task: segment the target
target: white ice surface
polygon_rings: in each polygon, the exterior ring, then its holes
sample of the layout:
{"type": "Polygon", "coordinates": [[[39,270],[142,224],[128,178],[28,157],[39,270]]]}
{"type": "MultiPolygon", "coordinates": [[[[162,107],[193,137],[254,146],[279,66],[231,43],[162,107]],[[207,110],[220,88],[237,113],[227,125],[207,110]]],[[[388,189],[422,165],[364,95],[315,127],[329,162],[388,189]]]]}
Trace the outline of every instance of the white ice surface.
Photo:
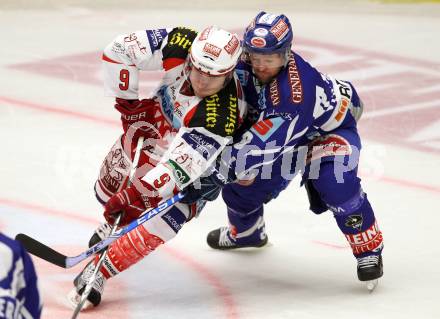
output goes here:
{"type": "MultiPolygon", "coordinates": [[[[11,236],[23,231],[71,255],[83,251],[96,222],[100,220],[101,208],[94,198],[93,186],[101,161],[118,135],[118,114],[112,108],[112,100],[103,96],[96,68],[84,76],[74,67],[69,67],[70,78],[60,78],[47,65],[46,74],[18,69],[13,66],[57,59],[100,50],[117,34],[145,28],[180,25],[192,26],[199,29],[210,23],[239,31],[244,28],[259,9],[286,13],[293,23],[300,48],[319,52],[323,49],[306,40],[351,48],[347,55],[357,56],[357,48],[408,60],[407,65],[399,60],[399,68],[405,68],[417,59],[417,68],[440,79],[440,5],[386,5],[361,1],[280,1],[269,6],[265,1],[237,2],[169,1],[162,5],[128,1],[124,9],[112,2],[98,1],[89,4],[85,1],[36,1],[32,8],[24,1],[3,0],[0,4],[0,134],[2,138],[0,168],[0,230],[11,236]],[[61,109],[107,119],[109,123],[96,122],[73,115],[56,113],[53,109],[61,109]],[[83,77],[93,78],[98,85],[86,84],[83,77]]],[[[440,245],[437,227],[440,220],[440,168],[439,145],[440,91],[438,85],[425,88],[416,75],[403,80],[418,89],[430,93],[433,105],[404,113],[403,120],[390,121],[383,129],[384,140],[365,134],[362,159],[363,185],[374,208],[385,239],[384,261],[385,275],[372,295],[356,278],[355,260],[329,212],[318,217],[309,211],[306,193],[297,180],[266,208],[266,226],[271,244],[265,249],[227,252],[212,251],[205,243],[206,233],[226,223],[225,207],[221,200],[209,204],[200,218],[186,225],[175,239],[131,269],[109,283],[100,309],[82,314],[80,318],[226,318],[230,319],[287,318],[304,319],[327,318],[365,318],[440,319],[440,245]],[[400,139],[390,143],[388,128],[408,129],[404,124],[424,120],[424,129],[408,134],[408,142],[429,143],[431,150],[415,149],[400,139]],[[428,118],[416,117],[426,111],[431,112],[428,118]]],[[[35,259],[45,304],[43,318],[69,318],[72,312],[64,304],[63,297],[71,287],[71,281],[81,267],[64,270],[35,259]]],[[[317,65],[336,62],[337,56],[322,54],[315,55],[317,65]]],[[[388,88],[390,101],[399,101],[400,89],[388,88]]],[[[356,70],[345,70],[340,74],[356,76],[356,70]]],[[[360,80],[368,77],[368,70],[364,70],[360,80]]]]}

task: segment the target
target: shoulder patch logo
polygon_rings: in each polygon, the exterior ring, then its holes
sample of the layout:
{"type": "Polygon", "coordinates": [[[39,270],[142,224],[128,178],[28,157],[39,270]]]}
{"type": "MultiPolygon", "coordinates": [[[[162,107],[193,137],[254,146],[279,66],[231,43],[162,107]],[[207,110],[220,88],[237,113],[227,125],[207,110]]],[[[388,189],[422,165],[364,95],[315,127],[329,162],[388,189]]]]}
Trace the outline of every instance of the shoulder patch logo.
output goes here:
{"type": "Polygon", "coordinates": [[[146,31],[151,51],[152,52],[153,52],[159,49],[162,44],[163,39],[164,39],[167,34],[167,33],[166,29],[157,29],[155,30],[148,30],[146,31]]]}

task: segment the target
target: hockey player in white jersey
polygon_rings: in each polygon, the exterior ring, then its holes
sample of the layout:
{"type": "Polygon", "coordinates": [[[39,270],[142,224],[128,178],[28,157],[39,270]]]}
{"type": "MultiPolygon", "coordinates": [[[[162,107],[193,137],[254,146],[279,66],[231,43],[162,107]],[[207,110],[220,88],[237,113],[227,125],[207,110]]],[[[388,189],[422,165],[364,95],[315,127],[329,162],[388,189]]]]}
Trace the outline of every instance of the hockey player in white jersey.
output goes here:
{"type": "Polygon", "coordinates": [[[42,308],[42,303],[38,287],[38,280],[32,260],[28,253],[23,248],[20,243],[4,235],[0,231],[0,319],[18,319],[22,318],[31,319],[40,319],[42,308]]]}
{"type": "MultiPolygon", "coordinates": [[[[95,189],[97,198],[105,207],[104,217],[112,225],[118,212],[124,211],[120,225],[124,225],[136,218],[147,209],[155,207],[161,200],[169,198],[192,183],[202,175],[231,140],[245,113],[245,106],[240,83],[233,71],[241,54],[241,46],[237,35],[212,25],[199,33],[187,28],[145,30],[119,36],[105,48],[103,56],[104,82],[107,94],[116,98],[115,108],[120,112],[124,133],[116,142],[104,161],[95,189]],[[139,71],[164,70],[164,75],[158,88],[151,99],[139,99],[138,85],[139,71]],[[141,154],[133,186],[127,187],[128,178],[133,159],[137,136],[144,136],[148,140],[141,154]]],[[[185,223],[193,218],[205,204],[202,200],[192,204],[179,203],[117,240],[109,246],[107,255],[95,281],[86,306],[99,305],[106,280],[118,274],[139,261],[160,245],[174,237],[185,223]]],[[[74,280],[74,288],[68,298],[74,306],[95,268],[96,258],[74,280]]],[[[97,243],[108,231],[108,225],[104,224],[93,236],[90,244],[97,243]]]]}

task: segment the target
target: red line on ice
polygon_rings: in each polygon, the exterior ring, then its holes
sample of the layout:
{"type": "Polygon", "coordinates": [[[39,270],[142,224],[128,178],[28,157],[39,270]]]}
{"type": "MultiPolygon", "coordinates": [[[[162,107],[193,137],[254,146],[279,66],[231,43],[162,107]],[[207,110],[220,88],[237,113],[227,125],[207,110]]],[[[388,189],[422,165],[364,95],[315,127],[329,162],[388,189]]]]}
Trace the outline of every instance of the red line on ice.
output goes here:
{"type": "Polygon", "coordinates": [[[119,126],[119,121],[111,120],[96,116],[80,112],[71,111],[64,108],[55,107],[39,104],[32,102],[19,100],[2,96],[0,96],[0,102],[2,102],[19,107],[31,109],[44,112],[65,116],[69,117],[78,118],[82,120],[97,122],[105,125],[114,126],[119,126]]]}
{"type": "Polygon", "coordinates": [[[351,247],[347,245],[340,245],[324,242],[317,240],[312,240],[313,243],[321,245],[332,248],[337,249],[347,249],[351,247]]]}
{"type": "MultiPolygon", "coordinates": [[[[113,126],[117,126],[119,125],[118,121],[104,119],[100,117],[94,116],[80,112],[74,112],[69,110],[61,109],[55,107],[38,104],[32,102],[24,101],[19,100],[0,96],[0,102],[4,102],[15,106],[29,108],[39,111],[52,113],[80,119],[83,120],[87,120],[100,123],[107,125],[113,126]]],[[[387,183],[409,188],[413,188],[436,193],[440,193],[440,187],[409,181],[385,176],[378,179],[381,181],[387,183]]]]}
{"type": "Polygon", "coordinates": [[[428,185],[410,181],[403,180],[385,176],[379,178],[379,182],[380,181],[387,183],[409,188],[413,188],[430,192],[438,194],[440,194],[440,187],[428,185]]]}
{"type": "Polygon", "coordinates": [[[59,216],[61,215],[66,218],[86,223],[90,223],[97,224],[98,222],[97,218],[92,218],[86,217],[70,212],[63,211],[35,204],[26,203],[21,201],[10,199],[0,198],[0,205],[8,206],[26,210],[30,210],[47,215],[55,216],[59,216]]]}

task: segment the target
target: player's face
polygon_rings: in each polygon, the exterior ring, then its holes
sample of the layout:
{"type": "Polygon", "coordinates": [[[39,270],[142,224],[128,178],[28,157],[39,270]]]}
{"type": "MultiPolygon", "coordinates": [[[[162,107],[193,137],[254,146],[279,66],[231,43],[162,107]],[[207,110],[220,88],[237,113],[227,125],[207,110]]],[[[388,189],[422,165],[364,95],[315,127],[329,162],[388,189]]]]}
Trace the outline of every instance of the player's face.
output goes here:
{"type": "Polygon", "coordinates": [[[221,90],[224,86],[227,75],[221,76],[210,76],[197,70],[194,66],[192,66],[189,78],[193,89],[196,96],[203,98],[211,95],[216,93],[221,90]]]}
{"type": "Polygon", "coordinates": [[[285,63],[285,59],[284,55],[278,53],[272,54],[264,54],[250,53],[249,56],[250,62],[252,66],[255,76],[263,83],[267,83],[271,81],[279,72],[285,63]]]}

